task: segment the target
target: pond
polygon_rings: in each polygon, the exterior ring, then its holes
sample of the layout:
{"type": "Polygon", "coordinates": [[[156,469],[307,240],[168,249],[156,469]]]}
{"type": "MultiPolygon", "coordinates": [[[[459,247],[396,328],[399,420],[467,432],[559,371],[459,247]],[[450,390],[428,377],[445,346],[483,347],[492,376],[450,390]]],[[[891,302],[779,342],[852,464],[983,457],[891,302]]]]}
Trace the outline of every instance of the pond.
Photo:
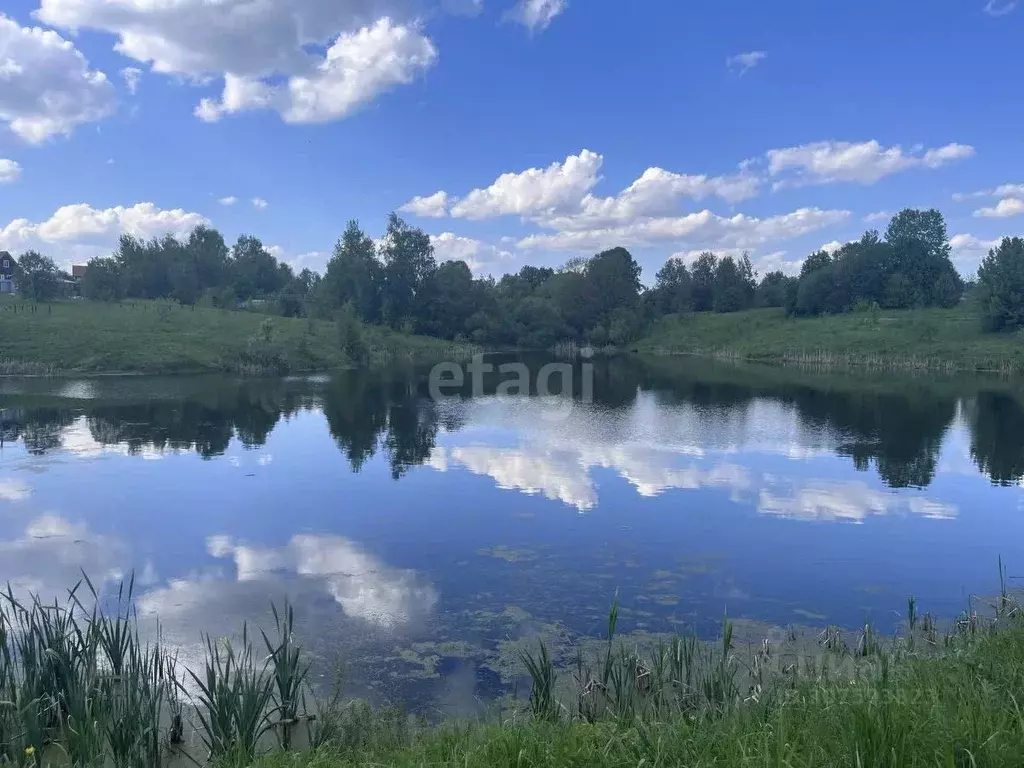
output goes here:
{"type": "Polygon", "coordinates": [[[0,578],[19,596],[60,597],[85,572],[108,593],[133,572],[139,620],[193,664],[202,654],[202,634],[230,635],[249,623],[270,626],[270,602],[290,599],[318,681],[327,685],[342,668],[346,693],[429,713],[470,713],[516,684],[518,649],[542,636],[554,645],[603,633],[609,605],[618,595],[622,631],[717,633],[724,616],[745,621],[753,638],[762,626],[874,625],[891,632],[914,594],[922,611],[953,617],[976,595],[998,591],[997,559],[1024,568],[1024,401],[1020,381],[966,377],[894,377],[720,364],[696,359],[619,357],[575,364],[557,393],[539,396],[535,384],[547,360],[522,358],[534,385],[517,395],[496,372],[432,398],[429,371],[411,366],[279,380],[193,378],[0,379],[0,578]]]}

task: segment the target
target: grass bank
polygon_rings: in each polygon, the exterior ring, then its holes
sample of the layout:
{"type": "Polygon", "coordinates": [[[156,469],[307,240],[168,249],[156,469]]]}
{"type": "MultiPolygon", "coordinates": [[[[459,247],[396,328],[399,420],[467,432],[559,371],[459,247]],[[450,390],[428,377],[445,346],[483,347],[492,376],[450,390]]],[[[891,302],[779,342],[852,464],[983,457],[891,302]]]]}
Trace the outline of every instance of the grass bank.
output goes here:
{"type": "Polygon", "coordinates": [[[868,625],[850,632],[831,627],[802,636],[795,628],[775,630],[761,641],[744,644],[727,620],[716,643],[692,637],[616,636],[617,607],[612,605],[606,637],[581,641],[570,663],[556,664],[541,640],[521,652],[528,695],[508,699],[489,718],[469,723],[416,721],[397,709],[374,711],[361,702],[344,703],[337,693],[318,700],[309,682],[307,657],[296,643],[292,611],[274,611],[269,633],[243,631],[233,642],[206,637],[206,656],[186,671],[173,649],[139,635],[130,582],[103,601],[86,581],[55,603],[0,593],[0,765],[153,768],[187,765],[233,768],[337,768],[352,766],[514,766],[521,768],[548,766],[887,766],[1019,766],[1024,749],[1024,630],[1019,603],[1007,592],[1005,571],[1000,567],[1001,592],[993,601],[972,601],[962,615],[942,628],[910,598],[898,633],[882,638],[868,625]]]}
{"type": "MultiPolygon", "coordinates": [[[[412,735],[385,722],[374,722],[367,712],[347,734],[347,744],[329,746],[305,755],[274,754],[256,763],[256,768],[345,768],[359,766],[438,766],[539,768],[549,766],[752,766],[804,767],[841,766],[904,768],[911,766],[1019,766],[1024,749],[1024,714],[1019,703],[1024,682],[1024,630],[1014,628],[953,644],[943,654],[928,657],[909,654],[899,659],[882,655],[861,664],[857,675],[829,677],[828,667],[819,665],[816,674],[791,672],[791,680],[773,691],[747,690],[734,706],[723,700],[720,709],[683,708],[645,716],[612,715],[590,722],[582,718],[531,717],[465,726],[446,726],[412,735]]],[[[638,671],[627,680],[634,687],[641,685],[638,671]]],[[[590,695],[601,695],[595,685],[590,695]]]]}
{"type": "Polygon", "coordinates": [[[910,659],[871,678],[794,686],[784,698],[769,704],[757,704],[716,719],[680,717],[647,721],[557,722],[526,720],[515,723],[443,728],[398,747],[385,732],[368,731],[365,742],[348,749],[329,748],[307,755],[276,754],[256,763],[257,768],[336,768],[362,766],[436,766],[540,768],[550,766],[720,766],[797,767],[850,766],[897,768],[917,766],[1019,766],[1024,749],[1024,716],[1018,704],[1024,682],[1024,631],[1014,630],[984,639],[970,649],[938,659],[910,659]]]}
{"type": "Polygon", "coordinates": [[[1024,371],[1024,335],[982,333],[980,318],[969,306],[949,309],[893,310],[808,318],[787,318],[781,309],[759,309],[727,314],[697,313],[669,316],[658,322],[634,347],[642,352],[665,354],[689,354],[777,363],[788,363],[827,367],[851,366],[898,369],[997,371],[1004,373],[1024,371]]]}
{"type": "MultiPolygon", "coordinates": [[[[258,313],[183,306],[164,301],[133,301],[106,303],[81,300],[34,304],[6,297],[0,301],[0,374],[121,373],[170,373],[224,371],[258,373],[269,367],[279,369],[271,372],[325,370],[350,363],[343,352],[336,327],[332,322],[265,315],[258,313]]],[[[397,333],[384,328],[365,327],[363,338],[373,360],[385,360],[392,357],[442,357],[458,351],[451,342],[397,333]]]]}

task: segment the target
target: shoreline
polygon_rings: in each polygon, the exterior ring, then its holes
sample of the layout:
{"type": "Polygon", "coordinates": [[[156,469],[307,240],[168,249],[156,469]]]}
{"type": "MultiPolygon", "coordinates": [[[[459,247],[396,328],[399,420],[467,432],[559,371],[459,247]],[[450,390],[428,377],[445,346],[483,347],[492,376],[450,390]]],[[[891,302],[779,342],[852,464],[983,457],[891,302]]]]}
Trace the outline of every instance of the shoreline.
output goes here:
{"type": "Polygon", "coordinates": [[[875,314],[861,313],[805,318],[788,318],[780,309],[757,309],[727,314],[698,313],[670,316],[654,324],[648,333],[631,347],[635,352],[656,356],[691,355],[721,360],[730,360],[824,370],[845,368],[881,371],[911,371],[1018,375],[1024,371],[1024,338],[1019,334],[982,333],[980,318],[971,308],[963,306],[952,309],[892,310],[875,314]]]}

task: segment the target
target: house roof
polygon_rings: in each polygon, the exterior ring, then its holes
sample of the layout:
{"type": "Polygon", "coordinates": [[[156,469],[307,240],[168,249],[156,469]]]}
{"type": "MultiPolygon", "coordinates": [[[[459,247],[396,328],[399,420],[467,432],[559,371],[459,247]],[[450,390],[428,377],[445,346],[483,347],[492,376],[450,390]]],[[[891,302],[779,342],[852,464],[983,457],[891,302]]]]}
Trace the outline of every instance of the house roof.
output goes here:
{"type": "Polygon", "coordinates": [[[8,275],[13,274],[14,258],[8,251],[0,251],[0,274],[8,275]],[[10,269],[3,269],[3,263],[5,259],[10,261],[10,269]]]}

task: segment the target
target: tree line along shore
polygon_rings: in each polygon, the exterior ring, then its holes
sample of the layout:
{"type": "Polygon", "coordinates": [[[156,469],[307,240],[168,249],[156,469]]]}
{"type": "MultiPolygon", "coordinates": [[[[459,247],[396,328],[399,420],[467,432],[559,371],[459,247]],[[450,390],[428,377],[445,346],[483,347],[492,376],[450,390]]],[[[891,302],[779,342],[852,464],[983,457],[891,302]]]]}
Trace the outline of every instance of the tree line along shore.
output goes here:
{"type": "Polygon", "coordinates": [[[0,331],[4,339],[3,364],[5,372],[236,370],[262,372],[324,369],[390,355],[447,350],[453,344],[466,348],[547,350],[561,343],[654,352],[698,353],[770,361],[1015,371],[1022,364],[1016,331],[1024,324],[1024,238],[1006,238],[984,259],[977,274],[965,280],[955,269],[941,212],[906,209],[895,216],[883,234],[872,231],[834,251],[809,254],[797,276],[775,271],[758,276],[749,257],[703,253],[691,262],[670,258],[647,287],[641,283],[641,268],[628,250],[618,247],[553,268],[528,266],[500,278],[476,277],[463,261],[436,261],[430,236],[391,214],[384,238],[375,242],[353,220],[341,236],[322,275],[305,268],[297,273],[254,237],[243,234],[230,248],[219,231],[200,225],[183,241],[169,235],[146,242],[125,234],[112,255],[93,259],[73,278],[62,273],[48,257],[31,251],[9,260],[18,294],[0,300],[0,331]]]}

